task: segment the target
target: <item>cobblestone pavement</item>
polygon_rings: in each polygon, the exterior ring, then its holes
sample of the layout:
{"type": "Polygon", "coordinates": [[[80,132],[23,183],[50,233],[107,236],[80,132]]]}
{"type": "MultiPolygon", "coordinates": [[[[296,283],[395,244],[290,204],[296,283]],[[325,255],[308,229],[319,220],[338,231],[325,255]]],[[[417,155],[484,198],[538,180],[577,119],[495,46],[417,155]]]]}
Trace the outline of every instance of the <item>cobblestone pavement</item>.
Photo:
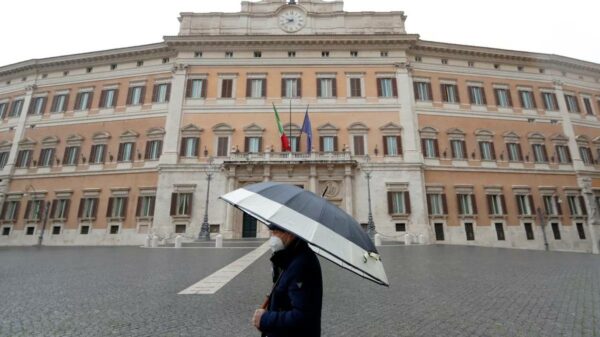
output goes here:
{"type": "MultiPolygon", "coordinates": [[[[451,246],[400,246],[380,248],[392,287],[386,288],[372,284],[326,261],[321,261],[324,277],[323,336],[600,336],[600,257],[582,254],[451,246]]],[[[270,269],[267,253],[214,295],[176,295],[180,291],[247,253],[251,249],[145,249],[133,247],[89,247],[46,248],[0,248],[0,336],[260,336],[249,324],[252,312],[269,288],[270,269]]]]}

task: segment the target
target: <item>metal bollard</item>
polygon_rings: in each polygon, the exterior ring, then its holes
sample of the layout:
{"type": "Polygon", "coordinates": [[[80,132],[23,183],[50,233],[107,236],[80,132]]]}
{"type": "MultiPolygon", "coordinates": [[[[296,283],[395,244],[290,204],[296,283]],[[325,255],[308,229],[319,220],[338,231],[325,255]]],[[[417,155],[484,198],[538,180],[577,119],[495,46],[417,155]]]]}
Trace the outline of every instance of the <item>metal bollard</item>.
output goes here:
{"type": "Polygon", "coordinates": [[[222,234],[217,234],[215,238],[215,248],[222,248],[223,246],[223,238],[222,234]]]}
{"type": "Polygon", "coordinates": [[[409,233],[406,233],[405,236],[405,241],[404,239],[405,245],[410,245],[411,243],[411,237],[409,233]]]}
{"type": "Polygon", "coordinates": [[[374,240],[375,246],[381,246],[382,244],[381,235],[378,233],[377,232],[374,236],[374,240]]]}
{"type": "Polygon", "coordinates": [[[181,235],[177,235],[175,239],[175,248],[181,248],[182,244],[182,239],[183,239],[181,235]]]}
{"type": "Polygon", "coordinates": [[[160,238],[156,235],[155,234],[152,238],[151,243],[151,247],[154,248],[158,247],[158,240],[160,238]]]}
{"type": "Polygon", "coordinates": [[[151,245],[151,235],[147,235],[145,239],[144,246],[145,248],[149,248],[151,245]]]}

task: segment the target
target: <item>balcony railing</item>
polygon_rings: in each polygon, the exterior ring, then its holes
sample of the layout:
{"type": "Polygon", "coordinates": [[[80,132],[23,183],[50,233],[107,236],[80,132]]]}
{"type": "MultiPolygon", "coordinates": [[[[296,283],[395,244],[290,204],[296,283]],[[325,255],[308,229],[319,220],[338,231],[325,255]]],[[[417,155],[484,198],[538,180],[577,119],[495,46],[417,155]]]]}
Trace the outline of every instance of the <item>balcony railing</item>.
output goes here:
{"type": "Polygon", "coordinates": [[[323,161],[352,161],[351,152],[345,151],[343,152],[314,152],[310,153],[296,152],[271,152],[249,153],[238,152],[236,153],[232,153],[224,161],[230,161],[247,162],[251,161],[286,162],[293,161],[297,162],[304,161],[316,161],[314,162],[323,161]]]}

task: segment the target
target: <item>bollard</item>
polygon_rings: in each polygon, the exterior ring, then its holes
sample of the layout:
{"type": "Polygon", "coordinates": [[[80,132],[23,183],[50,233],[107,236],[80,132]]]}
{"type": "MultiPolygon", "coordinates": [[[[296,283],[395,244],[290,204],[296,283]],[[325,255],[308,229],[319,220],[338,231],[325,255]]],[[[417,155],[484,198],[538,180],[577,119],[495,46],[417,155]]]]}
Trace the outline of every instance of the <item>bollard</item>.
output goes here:
{"type": "Polygon", "coordinates": [[[405,236],[405,241],[404,239],[405,245],[410,245],[411,243],[411,238],[409,233],[406,233],[405,236]]]}
{"type": "Polygon", "coordinates": [[[223,238],[222,234],[217,234],[215,238],[215,248],[222,248],[223,246],[223,238]]]}
{"type": "Polygon", "coordinates": [[[152,238],[151,243],[151,247],[154,248],[158,247],[158,240],[160,238],[156,235],[155,234],[152,238]]]}
{"type": "Polygon", "coordinates": [[[374,240],[375,246],[381,246],[382,244],[381,235],[378,233],[377,232],[374,236],[374,240]]]}
{"type": "Polygon", "coordinates": [[[181,248],[182,244],[182,239],[183,239],[181,235],[177,235],[175,239],[175,248],[181,248]]]}
{"type": "Polygon", "coordinates": [[[151,235],[147,235],[145,239],[144,246],[145,248],[149,248],[151,245],[151,235]]]}

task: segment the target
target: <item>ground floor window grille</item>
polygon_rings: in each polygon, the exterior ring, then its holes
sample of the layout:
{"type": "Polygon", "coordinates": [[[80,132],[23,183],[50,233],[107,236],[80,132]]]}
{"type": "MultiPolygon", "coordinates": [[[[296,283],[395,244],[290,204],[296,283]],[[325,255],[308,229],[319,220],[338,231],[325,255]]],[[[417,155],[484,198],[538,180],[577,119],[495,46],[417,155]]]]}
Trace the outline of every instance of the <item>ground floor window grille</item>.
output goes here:
{"type": "Polygon", "coordinates": [[[495,227],[498,241],[504,241],[505,239],[505,234],[503,226],[503,223],[495,223],[495,227]]]}
{"type": "Polygon", "coordinates": [[[524,223],[524,224],[526,235],[527,240],[534,240],[534,235],[533,230],[532,223],[524,223]]]}

